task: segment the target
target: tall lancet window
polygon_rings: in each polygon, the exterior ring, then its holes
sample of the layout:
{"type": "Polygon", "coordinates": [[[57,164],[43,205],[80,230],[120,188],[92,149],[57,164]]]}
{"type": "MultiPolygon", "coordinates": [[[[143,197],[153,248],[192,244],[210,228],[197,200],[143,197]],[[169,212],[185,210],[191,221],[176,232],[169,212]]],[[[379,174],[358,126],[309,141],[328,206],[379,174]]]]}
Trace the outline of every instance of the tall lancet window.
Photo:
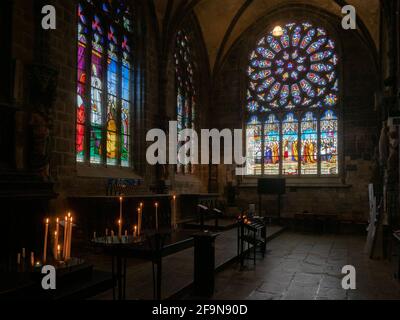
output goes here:
{"type": "Polygon", "coordinates": [[[290,23],[261,38],[251,53],[248,69],[248,85],[246,101],[246,109],[247,175],[290,176],[330,176],[339,174],[338,149],[338,122],[340,90],[338,74],[338,57],[336,45],[323,27],[316,27],[309,23],[290,23]]]}
{"type": "Polygon", "coordinates": [[[81,2],[78,6],[78,57],[76,145],[76,158],[78,163],[127,167],[131,167],[131,126],[133,98],[133,88],[132,29],[132,15],[129,8],[124,1],[107,0],[103,1],[94,1],[89,0],[81,2]]]}
{"type": "MultiPolygon", "coordinates": [[[[178,131],[179,132],[185,129],[195,129],[196,110],[197,94],[196,95],[195,72],[195,65],[193,61],[193,53],[190,35],[182,30],[177,33],[175,53],[174,56],[175,60],[176,76],[176,95],[178,131]]],[[[192,174],[195,168],[190,164],[178,164],[177,171],[179,173],[192,174]]],[[[178,149],[186,143],[181,141],[178,145],[178,149]]]]}

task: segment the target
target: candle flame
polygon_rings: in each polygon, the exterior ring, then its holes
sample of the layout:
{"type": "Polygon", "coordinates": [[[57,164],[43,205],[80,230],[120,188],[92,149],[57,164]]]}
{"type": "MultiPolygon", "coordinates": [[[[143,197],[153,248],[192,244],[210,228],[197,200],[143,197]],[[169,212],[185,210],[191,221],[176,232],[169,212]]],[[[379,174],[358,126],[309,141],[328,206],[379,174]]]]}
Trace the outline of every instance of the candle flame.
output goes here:
{"type": "Polygon", "coordinates": [[[70,218],[71,217],[71,213],[69,211],[68,213],[68,218],[70,218]]]}
{"type": "Polygon", "coordinates": [[[59,223],[59,218],[58,219],[57,217],[56,222],[59,223]]]}
{"type": "Polygon", "coordinates": [[[49,224],[49,219],[46,219],[46,224],[49,224]]]}

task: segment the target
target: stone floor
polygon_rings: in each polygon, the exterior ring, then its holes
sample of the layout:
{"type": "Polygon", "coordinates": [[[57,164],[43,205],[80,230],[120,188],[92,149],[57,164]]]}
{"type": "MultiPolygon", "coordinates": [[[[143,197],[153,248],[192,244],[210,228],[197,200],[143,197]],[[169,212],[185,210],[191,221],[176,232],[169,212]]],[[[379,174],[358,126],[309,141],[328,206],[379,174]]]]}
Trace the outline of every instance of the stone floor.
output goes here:
{"type": "MultiPolygon", "coordinates": [[[[167,257],[163,259],[163,271],[162,294],[163,299],[170,298],[192,284],[193,280],[194,250],[195,249],[191,248],[167,257]]],[[[128,260],[127,277],[127,288],[126,295],[128,300],[149,300],[153,299],[152,265],[151,262],[135,259],[128,260]]],[[[237,256],[237,228],[220,233],[216,240],[215,247],[215,260],[217,269],[233,259],[237,256]]],[[[95,255],[92,254],[85,257],[85,260],[94,265],[96,269],[106,271],[111,271],[111,259],[101,254],[95,255]]],[[[278,226],[269,226],[267,229],[267,236],[272,237],[281,232],[283,228],[278,226]]],[[[97,300],[108,300],[112,299],[112,290],[93,298],[97,300]]]]}
{"type": "Polygon", "coordinates": [[[400,299],[400,284],[392,278],[392,266],[386,261],[371,261],[363,252],[365,237],[342,235],[308,235],[286,232],[270,242],[268,246],[268,256],[263,260],[259,259],[255,268],[251,261],[247,261],[245,270],[241,272],[238,264],[229,267],[217,275],[216,282],[216,292],[213,299],[224,300],[230,299],[245,300],[270,300],[274,299],[301,300],[337,299],[342,300],[387,299],[400,299]],[[342,277],[341,270],[344,265],[353,265],[357,271],[357,290],[344,291],[341,286],[342,277]]]}

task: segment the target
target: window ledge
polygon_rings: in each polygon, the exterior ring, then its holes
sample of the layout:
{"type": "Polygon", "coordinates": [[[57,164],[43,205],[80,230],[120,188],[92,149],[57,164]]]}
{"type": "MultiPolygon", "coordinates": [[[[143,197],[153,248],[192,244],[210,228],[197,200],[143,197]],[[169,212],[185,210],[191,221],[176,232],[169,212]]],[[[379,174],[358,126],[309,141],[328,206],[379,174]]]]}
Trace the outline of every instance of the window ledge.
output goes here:
{"type": "MultiPolygon", "coordinates": [[[[310,177],[306,178],[286,178],[286,187],[289,188],[350,188],[353,186],[348,184],[344,183],[340,177],[310,177]]],[[[239,186],[239,188],[252,188],[257,187],[257,180],[262,177],[245,177],[242,182],[239,186]]]]}
{"type": "Polygon", "coordinates": [[[120,179],[128,179],[143,180],[143,178],[133,172],[132,169],[127,168],[113,167],[90,166],[82,164],[77,164],[77,176],[87,178],[97,178],[120,179]]]}

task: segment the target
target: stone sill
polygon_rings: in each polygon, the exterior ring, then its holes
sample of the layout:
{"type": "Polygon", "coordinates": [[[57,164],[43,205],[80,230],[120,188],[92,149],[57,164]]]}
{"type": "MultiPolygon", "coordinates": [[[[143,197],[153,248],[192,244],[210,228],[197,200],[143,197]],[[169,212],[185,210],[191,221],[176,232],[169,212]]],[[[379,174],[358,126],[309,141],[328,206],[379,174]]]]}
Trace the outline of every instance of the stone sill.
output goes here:
{"type": "MultiPolygon", "coordinates": [[[[328,178],[318,177],[311,177],[307,178],[286,178],[286,187],[289,188],[350,188],[353,186],[348,184],[343,183],[342,179],[339,177],[332,177],[328,178]]],[[[243,182],[239,186],[239,188],[257,188],[257,183],[258,177],[247,177],[243,179],[243,182]]]]}
{"type": "Polygon", "coordinates": [[[95,178],[118,179],[128,179],[143,180],[143,178],[133,172],[132,169],[127,168],[115,167],[91,166],[79,164],[77,166],[77,176],[84,178],[95,178]]]}

